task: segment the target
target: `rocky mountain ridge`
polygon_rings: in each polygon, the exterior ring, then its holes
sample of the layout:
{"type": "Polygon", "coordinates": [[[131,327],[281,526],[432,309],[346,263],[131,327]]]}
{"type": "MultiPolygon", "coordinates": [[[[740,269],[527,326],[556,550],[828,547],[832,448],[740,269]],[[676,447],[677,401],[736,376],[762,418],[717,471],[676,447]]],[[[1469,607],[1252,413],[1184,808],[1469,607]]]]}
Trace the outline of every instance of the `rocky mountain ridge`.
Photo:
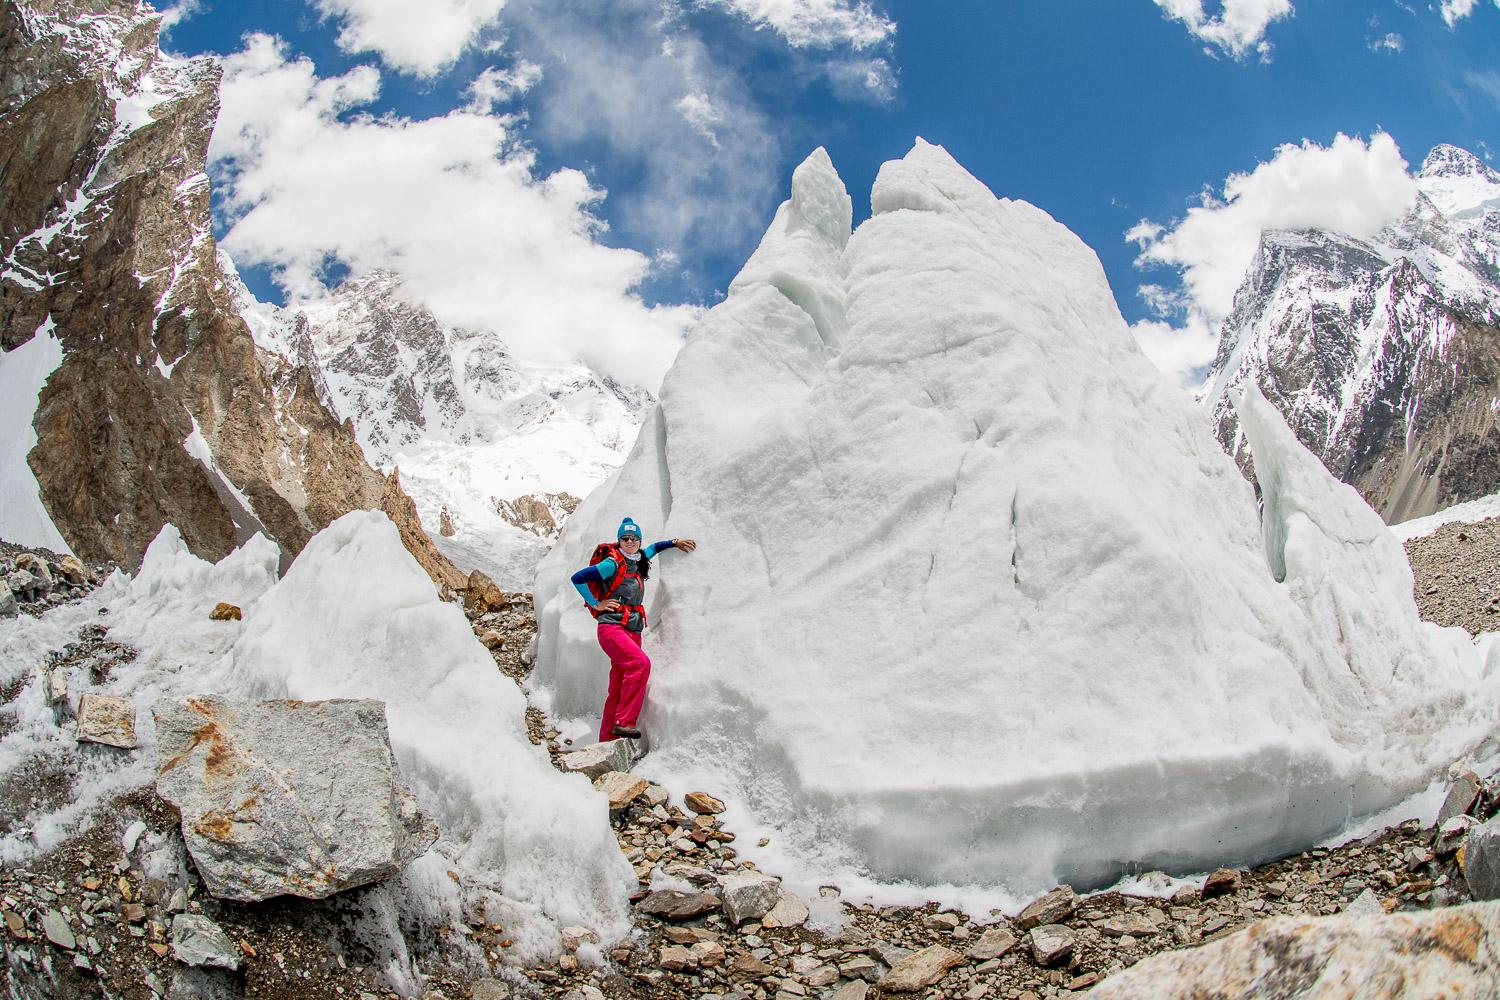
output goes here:
{"type": "Polygon", "coordinates": [[[1406,216],[1368,241],[1325,230],[1267,231],[1223,328],[1204,399],[1222,444],[1244,465],[1248,456],[1229,397],[1249,380],[1255,381],[1288,421],[1300,439],[1339,478],[1357,487],[1390,524],[1494,492],[1500,485],[1500,273],[1500,176],[1472,154],[1452,146],[1437,146],[1416,176],[1419,194],[1406,216]]]}
{"type": "Polygon", "coordinates": [[[530,364],[516,357],[496,333],[447,327],[410,295],[397,274],[378,271],[348,278],[325,299],[280,307],[259,301],[238,281],[233,298],[261,348],[306,372],[316,394],[337,417],[351,425],[366,455],[378,466],[400,469],[425,523],[444,525],[438,542],[453,558],[515,585],[529,585],[529,572],[545,549],[536,538],[551,538],[575,501],[619,466],[656,399],[648,390],[620,382],[581,363],[557,366],[530,364]]]}
{"type": "Polygon", "coordinates": [[[61,360],[45,379],[32,418],[37,443],[27,456],[40,502],[75,555],[134,567],[163,524],[176,524],[193,550],[215,560],[261,530],[291,556],[313,533],[350,509],[386,508],[434,579],[457,585],[463,578],[430,543],[400,482],[369,467],[351,431],[321,403],[313,369],[258,349],[239,313],[212,233],[206,151],[218,108],[219,67],[209,58],[186,61],[163,55],[157,42],[160,18],[150,7],[125,0],[7,0],[0,8],[0,51],[5,54],[0,104],[0,345],[9,352],[40,337],[55,340],[61,360]]]}

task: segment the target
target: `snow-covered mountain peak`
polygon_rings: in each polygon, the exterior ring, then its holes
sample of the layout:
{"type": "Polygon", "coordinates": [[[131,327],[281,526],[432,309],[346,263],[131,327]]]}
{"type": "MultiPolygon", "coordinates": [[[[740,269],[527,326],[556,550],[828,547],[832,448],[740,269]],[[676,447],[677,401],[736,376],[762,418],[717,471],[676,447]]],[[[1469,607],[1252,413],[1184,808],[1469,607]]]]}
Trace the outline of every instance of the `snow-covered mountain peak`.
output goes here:
{"type": "Polygon", "coordinates": [[[1500,175],[1471,152],[1450,145],[1439,145],[1430,152],[1417,176],[1419,188],[1446,216],[1455,219],[1470,219],[1500,208],[1500,175]]]}
{"type": "Polygon", "coordinates": [[[1253,380],[1292,425],[1302,443],[1319,455],[1336,476],[1356,486],[1392,522],[1427,514],[1441,506],[1493,492],[1500,469],[1500,444],[1491,415],[1498,404],[1492,375],[1500,347],[1500,176],[1467,151],[1442,145],[1432,151],[1417,178],[1422,194],[1402,218],[1367,240],[1332,230],[1266,231],[1224,324],[1205,399],[1226,448],[1246,463],[1231,390],[1253,380]]]}

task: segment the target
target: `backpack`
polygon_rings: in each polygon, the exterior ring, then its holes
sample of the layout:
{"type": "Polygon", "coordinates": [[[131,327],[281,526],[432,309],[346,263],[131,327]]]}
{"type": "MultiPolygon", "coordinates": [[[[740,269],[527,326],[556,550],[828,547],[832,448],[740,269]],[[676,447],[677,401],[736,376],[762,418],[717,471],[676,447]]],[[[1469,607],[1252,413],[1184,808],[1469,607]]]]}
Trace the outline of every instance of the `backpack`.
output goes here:
{"type": "MultiPolygon", "coordinates": [[[[613,577],[607,581],[590,581],[587,585],[596,602],[610,598],[627,577],[638,576],[630,560],[626,559],[618,544],[605,542],[597,545],[588,565],[593,566],[611,558],[617,567],[613,577]]],[[[628,625],[632,612],[639,614],[645,628],[646,614],[643,605],[621,605],[621,626],[628,625]]],[[[601,612],[595,607],[589,607],[590,614],[597,620],[601,614],[617,612],[601,612]]],[[[644,582],[640,591],[644,600],[644,582]]]]}

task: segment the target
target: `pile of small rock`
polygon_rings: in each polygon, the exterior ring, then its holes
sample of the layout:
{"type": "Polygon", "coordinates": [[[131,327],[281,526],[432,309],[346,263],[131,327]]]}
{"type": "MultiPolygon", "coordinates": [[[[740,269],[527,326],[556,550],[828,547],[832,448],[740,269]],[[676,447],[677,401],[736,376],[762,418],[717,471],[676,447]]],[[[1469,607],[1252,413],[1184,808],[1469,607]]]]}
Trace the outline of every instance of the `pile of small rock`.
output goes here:
{"type": "Polygon", "coordinates": [[[59,555],[43,550],[32,550],[0,541],[0,618],[15,617],[19,612],[36,616],[53,606],[82,597],[105,579],[111,568],[107,566],[89,567],[72,555],[59,555]]]}
{"type": "Polygon", "coordinates": [[[1423,619],[1447,626],[1463,627],[1472,634],[1500,630],[1500,519],[1492,519],[1477,523],[1452,523],[1442,526],[1429,535],[1407,541],[1405,547],[1413,570],[1415,598],[1423,619]]]}

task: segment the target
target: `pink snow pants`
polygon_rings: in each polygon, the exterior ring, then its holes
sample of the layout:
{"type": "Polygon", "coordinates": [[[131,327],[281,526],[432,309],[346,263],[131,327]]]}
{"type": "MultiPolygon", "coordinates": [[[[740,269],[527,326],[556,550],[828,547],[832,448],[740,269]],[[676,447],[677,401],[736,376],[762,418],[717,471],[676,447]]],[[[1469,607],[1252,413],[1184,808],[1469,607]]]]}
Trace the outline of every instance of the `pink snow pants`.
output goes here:
{"type": "Polygon", "coordinates": [[[599,738],[602,743],[614,739],[613,728],[616,724],[634,726],[643,707],[652,662],[641,648],[642,632],[630,631],[617,624],[598,624],[597,631],[598,642],[611,661],[607,698],[604,706],[599,738]]]}

